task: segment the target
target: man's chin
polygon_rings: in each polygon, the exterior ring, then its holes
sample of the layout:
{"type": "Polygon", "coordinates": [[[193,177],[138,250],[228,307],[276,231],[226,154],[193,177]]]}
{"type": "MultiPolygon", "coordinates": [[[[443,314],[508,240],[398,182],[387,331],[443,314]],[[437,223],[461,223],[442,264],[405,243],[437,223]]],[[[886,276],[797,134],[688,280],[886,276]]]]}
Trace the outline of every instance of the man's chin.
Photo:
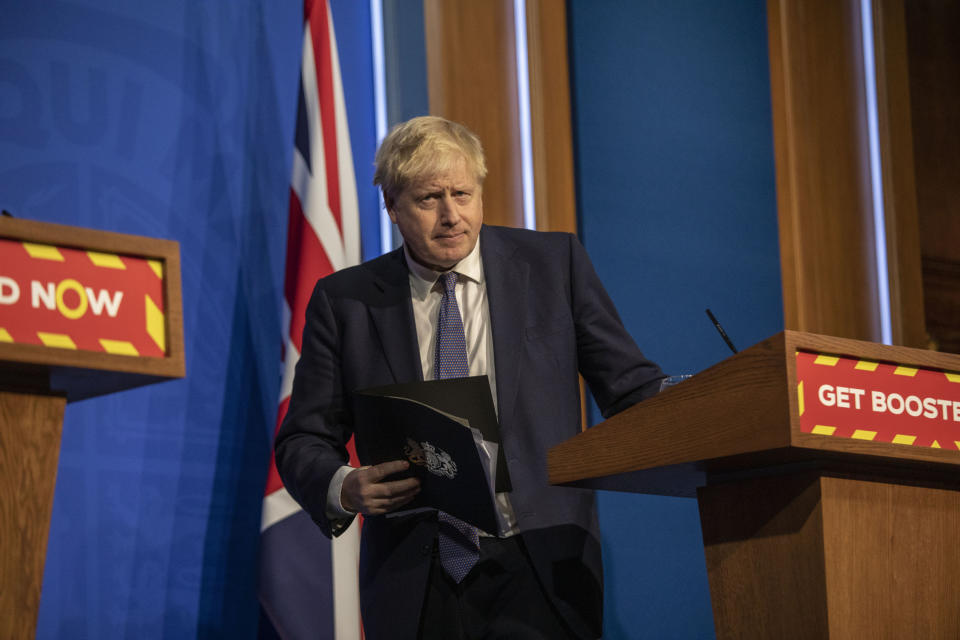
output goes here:
{"type": "Polygon", "coordinates": [[[465,258],[471,252],[472,247],[465,241],[452,246],[445,246],[437,247],[429,258],[436,264],[444,268],[450,268],[465,258]]]}
{"type": "Polygon", "coordinates": [[[434,268],[438,270],[446,270],[451,268],[461,261],[467,254],[457,255],[452,256],[448,255],[437,258],[434,268]]]}
{"type": "Polygon", "coordinates": [[[414,261],[427,268],[436,271],[445,271],[457,264],[463,258],[456,255],[452,255],[448,252],[436,252],[423,256],[411,252],[410,254],[414,261]]]}

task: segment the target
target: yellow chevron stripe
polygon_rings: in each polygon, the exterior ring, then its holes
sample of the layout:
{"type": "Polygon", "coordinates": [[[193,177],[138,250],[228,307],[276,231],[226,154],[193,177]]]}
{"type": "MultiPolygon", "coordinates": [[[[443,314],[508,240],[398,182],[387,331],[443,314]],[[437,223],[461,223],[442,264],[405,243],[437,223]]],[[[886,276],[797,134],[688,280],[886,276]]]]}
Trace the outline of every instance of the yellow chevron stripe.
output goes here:
{"type": "Polygon", "coordinates": [[[893,439],[892,443],[896,444],[913,445],[917,437],[918,436],[912,435],[897,434],[893,439]]]}
{"type": "Polygon", "coordinates": [[[76,345],[68,335],[43,332],[37,332],[38,336],[45,346],[58,348],[71,349],[77,349],[76,345]]]}
{"type": "Polygon", "coordinates": [[[91,251],[86,251],[87,254],[92,263],[96,266],[121,270],[125,270],[126,266],[122,261],[118,255],[91,251]]]}
{"type": "Polygon", "coordinates": [[[944,374],[948,380],[948,381],[956,383],[960,383],[960,374],[954,373],[948,373],[944,372],[946,373],[944,374]]]}
{"type": "Polygon", "coordinates": [[[64,258],[56,247],[50,245],[22,242],[24,248],[32,258],[63,262],[64,258]]]}
{"type": "Polygon", "coordinates": [[[121,341],[106,339],[99,339],[99,342],[106,352],[113,354],[135,356],[139,355],[138,351],[132,343],[128,341],[121,341]]]}
{"type": "Polygon", "coordinates": [[[863,430],[857,429],[853,433],[850,437],[854,439],[867,440],[872,440],[876,437],[877,433],[876,431],[863,430]]]}
{"type": "Polygon", "coordinates": [[[803,388],[803,381],[798,382],[798,397],[799,415],[802,416],[805,410],[803,388]]]}
{"type": "Polygon", "coordinates": [[[859,370],[863,370],[872,372],[876,370],[879,364],[880,363],[863,360],[859,360],[855,366],[855,369],[859,370]]]}
{"type": "Polygon", "coordinates": [[[146,329],[149,335],[165,354],[166,353],[165,340],[165,327],[164,314],[152,300],[149,295],[145,295],[146,315],[146,329]]]}
{"type": "Polygon", "coordinates": [[[935,448],[940,449],[941,447],[937,440],[934,440],[932,444],[931,443],[931,448],[935,448]]]}
{"type": "Polygon", "coordinates": [[[10,343],[14,342],[12,337],[10,333],[4,328],[0,327],[0,342],[6,342],[10,343]]]}
{"type": "Polygon", "coordinates": [[[815,364],[827,366],[834,366],[839,362],[839,357],[834,356],[822,355],[818,355],[813,363],[815,364]]]}
{"type": "Polygon", "coordinates": [[[915,376],[919,369],[903,366],[899,366],[895,368],[894,374],[909,377],[915,376]]]}
{"type": "Polygon", "coordinates": [[[163,263],[158,260],[147,260],[148,264],[158,278],[161,279],[163,278],[163,263]]]}
{"type": "Polygon", "coordinates": [[[958,449],[960,449],[960,441],[955,441],[955,443],[958,449]]]}
{"type": "Polygon", "coordinates": [[[815,425],[812,431],[813,434],[824,435],[833,435],[837,427],[833,426],[815,425]]]}

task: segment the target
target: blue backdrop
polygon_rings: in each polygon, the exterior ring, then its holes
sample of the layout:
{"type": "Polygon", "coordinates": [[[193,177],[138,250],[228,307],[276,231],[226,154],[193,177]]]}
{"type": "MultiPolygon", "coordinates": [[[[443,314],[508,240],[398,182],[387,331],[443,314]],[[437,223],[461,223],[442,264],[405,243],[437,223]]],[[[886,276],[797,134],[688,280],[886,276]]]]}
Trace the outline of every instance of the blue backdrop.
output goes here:
{"type": "MultiPolygon", "coordinates": [[[[282,280],[293,133],[301,52],[301,1],[196,2],[176,0],[148,4],[114,0],[29,3],[2,0],[0,17],[0,205],[20,217],[171,239],[181,242],[187,378],[67,406],[37,633],[39,638],[126,638],[254,637],[257,629],[256,564],[261,500],[279,390],[282,280]]],[[[368,2],[334,0],[333,6],[360,192],[365,255],[375,255],[378,246],[377,195],[371,185],[374,143],[368,2]]]]}
{"type": "MultiPolygon", "coordinates": [[[[703,311],[710,306],[739,348],[744,348],[783,329],[765,7],[763,0],[738,1],[572,0],[568,3],[578,202],[581,237],[627,326],[646,354],[670,373],[695,373],[731,355],[703,311]]],[[[609,639],[656,638],[711,638],[714,634],[697,506],[695,500],[602,492],[599,497],[606,584],[605,637],[609,639]]]]}

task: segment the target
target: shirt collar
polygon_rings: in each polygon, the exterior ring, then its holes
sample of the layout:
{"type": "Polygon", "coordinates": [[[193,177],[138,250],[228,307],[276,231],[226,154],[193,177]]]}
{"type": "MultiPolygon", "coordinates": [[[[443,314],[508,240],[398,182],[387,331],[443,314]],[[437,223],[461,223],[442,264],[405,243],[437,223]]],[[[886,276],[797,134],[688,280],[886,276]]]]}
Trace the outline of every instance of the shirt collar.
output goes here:
{"type": "MultiPolygon", "coordinates": [[[[410,279],[412,294],[418,299],[425,300],[440,277],[441,273],[420,264],[412,258],[405,244],[404,246],[404,256],[411,275],[410,279]]],[[[483,282],[483,270],[480,249],[480,242],[479,238],[471,253],[451,268],[450,270],[479,284],[483,282]]]]}

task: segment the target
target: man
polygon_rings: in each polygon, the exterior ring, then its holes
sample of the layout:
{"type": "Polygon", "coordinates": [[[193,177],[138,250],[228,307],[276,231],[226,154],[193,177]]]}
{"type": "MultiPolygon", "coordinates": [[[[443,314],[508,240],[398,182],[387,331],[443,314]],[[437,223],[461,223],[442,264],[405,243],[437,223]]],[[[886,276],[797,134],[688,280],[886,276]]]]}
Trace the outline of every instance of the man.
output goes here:
{"type": "Polygon", "coordinates": [[[381,186],[387,210],[405,242],[401,249],[318,281],[307,311],[301,358],[297,367],[289,409],[276,441],[276,461],[286,487],[329,537],[342,531],[356,512],[366,514],[362,536],[360,570],[361,604],[367,638],[595,638],[601,635],[602,571],[594,495],[588,490],[552,487],[547,483],[546,450],[580,432],[579,369],[606,417],[657,392],[663,373],[644,357],[626,331],[580,244],[570,235],[483,226],[482,184],[487,171],[479,139],[463,126],[437,117],[420,117],[397,126],[384,141],[376,157],[375,183],[381,186]],[[401,460],[352,470],[344,446],[353,433],[363,443],[365,426],[351,420],[350,393],[368,387],[449,376],[449,341],[456,333],[463,375],[488,375],[513,490],[497,495],[499,531],[478,532],[437,511],[385,518],[412,499],[419,489],[417,479],[395,479],[408,465],[401,460]],[[458,546],[472,555],[464,570],[450,569],[448,550],[458,546]]]}

